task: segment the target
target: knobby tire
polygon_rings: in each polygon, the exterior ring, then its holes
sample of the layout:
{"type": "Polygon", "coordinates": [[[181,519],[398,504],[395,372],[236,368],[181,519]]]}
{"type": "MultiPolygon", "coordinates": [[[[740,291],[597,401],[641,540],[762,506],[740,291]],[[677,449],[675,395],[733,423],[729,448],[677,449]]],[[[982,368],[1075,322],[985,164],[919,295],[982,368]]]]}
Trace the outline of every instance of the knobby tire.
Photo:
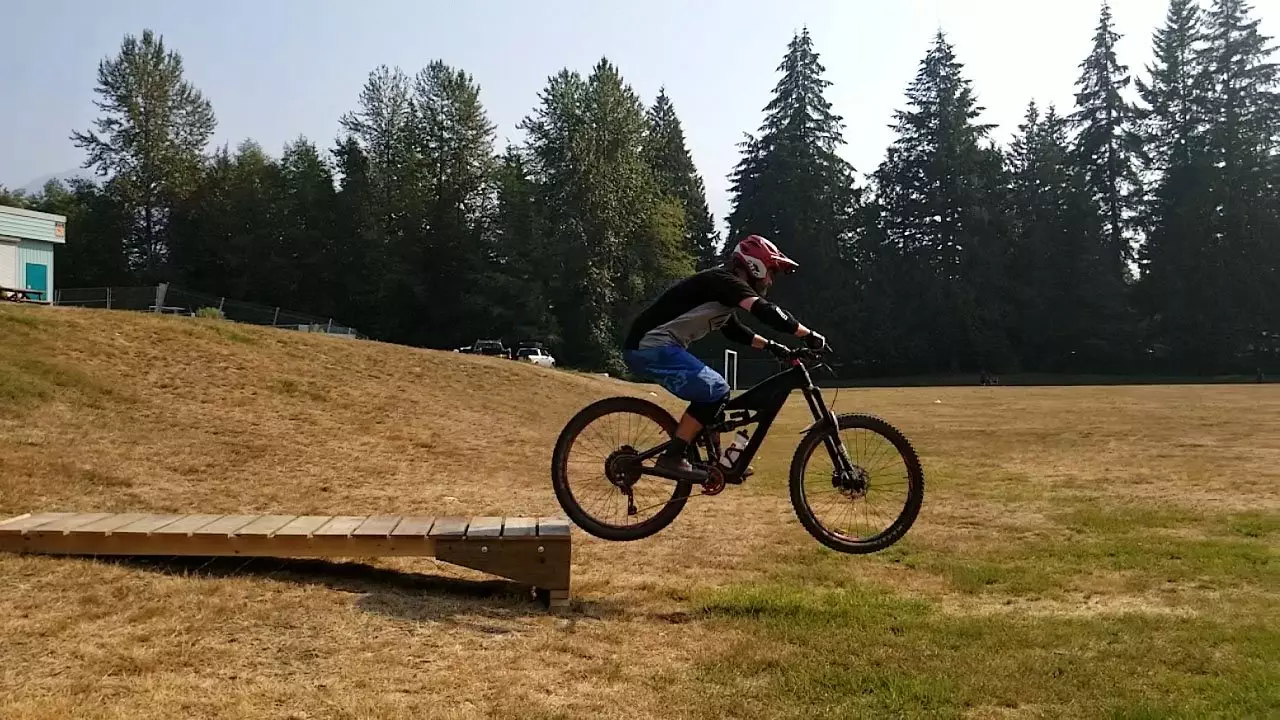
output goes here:
{"type": "Polygon", "coordinates": [[[837,417],[838,429],[827,427],[811,431],[797,446],[790,469],[790,495],[794,511],[805,529],[817,540],[830,549],[849,554],[867,554],[881,551],[899,541],[911,527],[917,517],[923,501],[924,487],[923,471],[915,450],[907,438],[896,428],[881,418],[863,414],[843,414],[837,417]],[[907,467],[908,492],[907,501],[891,527],[868,539],[854,540],[828,530],[817,520],[804,495],[804,472],[811,454],[816,451],[827,453],[823,439],[846,429],[867,429],[889,440],[898,452],[907,467]]]}
{"type": "MultiPolygon", "coordinates": [[[[567,423],[556,442],[552,462],[552,483],[559,504],[573,522],[586,532],[602,539],[618,541],[631,541],[649,537],[665,528],[673,522],[686,505],[693,484],[688,481],[672,481],[673,493],[661,511],[648,520],[633,526],[621,526],[605,523],[595,519],[580,506],[568,485],[567,474],[568,457],[574,440],[594,420],[613,413],[623,412],[639,414],[656,422],[669,437],[673,437],[678,424],[677,420],[661,406],[643,399],[630,397],[613,397],[598,401],[582,409],[567,423]]],[[[642,452],[650,448],[635,448],[642,452]]]]}

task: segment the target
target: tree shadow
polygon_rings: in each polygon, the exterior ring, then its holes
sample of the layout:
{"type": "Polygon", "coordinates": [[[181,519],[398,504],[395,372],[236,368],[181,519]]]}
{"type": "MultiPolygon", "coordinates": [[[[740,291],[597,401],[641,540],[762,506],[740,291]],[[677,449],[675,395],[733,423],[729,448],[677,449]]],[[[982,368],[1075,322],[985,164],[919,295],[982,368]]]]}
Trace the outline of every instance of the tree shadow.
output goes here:
{"type": "MultiPolygon", "coordinates": [[[[196,578],[252,577],[309,586],[323,586],[333,590],[360,595],[355,605],[364,611],[398,620],[415,622],[446,621],[493,634],[507,633],[510,629],[478,622],[473,618],[512,619],[526,617],[553,616],[567,620],[570,627],[579,620],[619,617],[625,613],[614,603],[571,599],[569,608],[549,609],[527,586],[505,579],[476,580],[372,566],[364,562],[289,558],[212,556],[79,556],[88,559],[173,576],[196,578]]],[[[453,567],[436,561],[435,567],[453,567]]]]}

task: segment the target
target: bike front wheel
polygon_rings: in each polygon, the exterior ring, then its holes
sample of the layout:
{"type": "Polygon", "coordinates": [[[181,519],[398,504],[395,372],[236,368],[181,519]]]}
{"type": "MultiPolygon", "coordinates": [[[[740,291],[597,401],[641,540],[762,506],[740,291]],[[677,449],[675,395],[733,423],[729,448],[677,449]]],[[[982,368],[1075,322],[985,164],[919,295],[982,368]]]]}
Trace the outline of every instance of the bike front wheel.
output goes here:
{"type": "Polygon", "coordinates": [[[922,504],[924,491],[923,471],[914,448],[902,433],[887,422],[875,416],[859,414],[844,414],[837,417],[837,427],[816,428],[800,442],[793,457],[789,480],[791,501],[798,518],[809,533],[825,546],[844,553],[865,554],[881,551],[900,540],[914,523],[922,504]],[[836,471],[837,463],[831,452],[838,437],[855,469],[856,482],[836,471]]]}
{"type": "MultiPolygon", "coordinates": [[[[641,454],[669,440],[675,433],[677,421],[669,412],[651,401],[630,397],[614,397],[598,401],[581,410],[567,423],[556,443],[551,464],[552,482],[558,502],[573,522],[585,531],[602,539],[624,541],[646,538],[667,527],[684,508],[692,488],[690,481],[675,481],[637,473],[626,461],[629,456],[641,454]]],[[[643,464],[651,467],[654,462],[651,458],[643,464]]]]}

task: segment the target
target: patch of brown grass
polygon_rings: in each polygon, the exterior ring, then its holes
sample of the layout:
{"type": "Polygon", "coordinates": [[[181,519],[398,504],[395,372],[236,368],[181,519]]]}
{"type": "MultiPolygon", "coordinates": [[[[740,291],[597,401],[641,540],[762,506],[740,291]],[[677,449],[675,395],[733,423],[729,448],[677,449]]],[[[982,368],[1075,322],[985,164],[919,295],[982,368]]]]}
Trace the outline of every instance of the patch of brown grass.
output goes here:
{"type": "MultiPolygon", "coordinates": [[[[609,544],[574,530],[574,608],[558,618],[479,574],[428,560],[388,560],[364,564],[225,561],[208,566],[0,556],[0,637],[7,658],[0,672],[0,717],[331,717],[376,718],[702,717],[711,712],[696,705],[672,707],[665,677],[698,684],[685,670],[743,640],[689,610],[708,591],[798,572],[816,586],[877,586],[963,614],[999,613],[1202,612],[1209,592],[1228,605],[1238,598],[1214,586],[1155,596],[1140,582],[1111,582],[1081,573],[1058,595],[1002,587],[974,594],[959,566],[1003,548],[1071,542],[1082,533],[1062,514],[1072,508],[1119,505],[1193,510],[1202,521],[1186,531],[1214,535],[1218,519],[1243,509],[1272,514],[1280,505],[1280,388],[1276,386],[1229,387],[848,389],[840,391],[836,410],[879,413],[906,432],[922,455],[928,485],[924,511],[902,546],[880,556],[856,558],[823,554],[795,520],[787,494],[786,471],[808,411],[798,397],[786,410],[756,460],[756,477],[716,498],[694,497],[676,523],[653,539],[609,544]]],[[[552,446],[565,421],[594,399],[623,393],[654,399],[677,415],[682,404],[652,388],[501,360],[188,319],[60,308],[0,308],[0,379],[16,390],[0,395],[0,516],[43,510],[332,514],[559,515],[548,474],[552,446]]]]}

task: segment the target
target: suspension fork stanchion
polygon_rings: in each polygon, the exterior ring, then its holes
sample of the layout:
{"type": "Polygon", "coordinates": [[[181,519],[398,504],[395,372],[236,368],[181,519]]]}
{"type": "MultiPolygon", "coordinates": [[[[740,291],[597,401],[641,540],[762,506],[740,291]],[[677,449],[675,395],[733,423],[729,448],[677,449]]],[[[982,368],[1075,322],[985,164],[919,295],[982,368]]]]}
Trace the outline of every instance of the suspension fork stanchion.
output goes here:
{"type": "Polygon", "coordinates": [[[838,422],[834,415],[826,405],[820,390],[817,386],[810,382],[805,394],[815,418],[829,423],[835,432],[822,439],[829,453],[834,467],[843,472],[853,472],[853,466],[839,433],[838,422]]]}

